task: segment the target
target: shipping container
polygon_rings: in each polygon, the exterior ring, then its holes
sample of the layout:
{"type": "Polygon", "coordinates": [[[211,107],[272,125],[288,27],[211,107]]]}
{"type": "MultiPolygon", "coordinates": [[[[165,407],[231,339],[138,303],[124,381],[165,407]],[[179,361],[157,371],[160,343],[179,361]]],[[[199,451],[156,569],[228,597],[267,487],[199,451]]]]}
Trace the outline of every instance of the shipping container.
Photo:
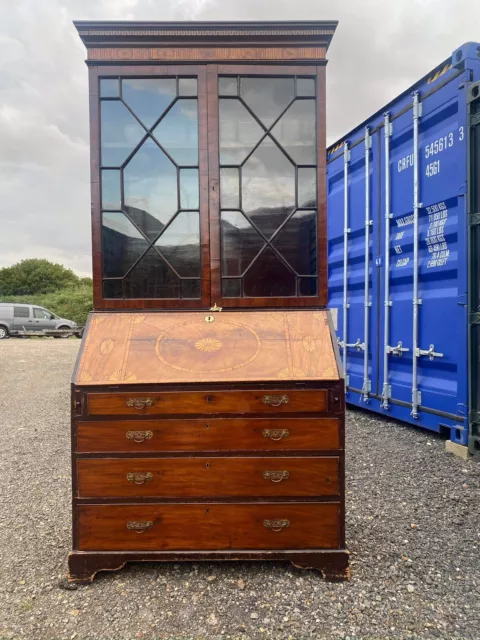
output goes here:
{"type": "Polygon", "coordinates": [[[346,378],[347,402],[448,436],[454,443],[469,445],[472,452],[480,447],[480,44],[468,42],[421,80],[327,150],[329,278],[329,306],[337,312],[337,335],[346,378]]]}

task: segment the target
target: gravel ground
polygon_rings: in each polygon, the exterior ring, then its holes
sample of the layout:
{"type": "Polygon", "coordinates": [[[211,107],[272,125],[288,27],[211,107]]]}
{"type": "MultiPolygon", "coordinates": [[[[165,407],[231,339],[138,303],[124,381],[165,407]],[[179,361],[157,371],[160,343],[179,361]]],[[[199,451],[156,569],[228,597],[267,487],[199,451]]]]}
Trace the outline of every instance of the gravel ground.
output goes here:
{"type": "Polygon", "coordinates": [[[474,639],[480,638],[480,568],[478,512],[480,466],[474,461],[465,462],[444,453],[444,441],[432,434],[386,422],[358,411],[349,413],[347,424],[347,531],[353,577],[349,583],[325,584],[316,572],[301,571],[282,563],[152,564],[129,565],[120,572],[99,574],[93,584],[70,592],[59,588],[59,579],[65,576],[67,554],[70,547],[70,487],[69,384],[79,340],[9,340],[0,342],[0,436],[2,459],[0,470],[0,640],[23,638],[46,640],[60,639],[173,640],[276,638],[293,640],[417,638],[474,639]]]}

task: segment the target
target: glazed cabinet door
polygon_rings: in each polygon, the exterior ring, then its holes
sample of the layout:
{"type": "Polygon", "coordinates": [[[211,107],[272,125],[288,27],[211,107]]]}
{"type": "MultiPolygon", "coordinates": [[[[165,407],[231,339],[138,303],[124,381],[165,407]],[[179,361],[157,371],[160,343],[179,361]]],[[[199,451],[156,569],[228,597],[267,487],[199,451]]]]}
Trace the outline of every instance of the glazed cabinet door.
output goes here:
{"type": "Polygon", "coordinates": [[[210,304],[210,275],[208,221],[208,188],[205,66],[150,66],[100,67],[91,70],[92,182],[95,308],[159,308],[204,307],[210,304]]]}
{"type": "Polygon", "coordinates": [[[211,247],[213,299],[224,307],[287,306],[317,306],[326,304],[325,183],[324,67],[244,66],[221,65],[208,69],[211,247]]]}

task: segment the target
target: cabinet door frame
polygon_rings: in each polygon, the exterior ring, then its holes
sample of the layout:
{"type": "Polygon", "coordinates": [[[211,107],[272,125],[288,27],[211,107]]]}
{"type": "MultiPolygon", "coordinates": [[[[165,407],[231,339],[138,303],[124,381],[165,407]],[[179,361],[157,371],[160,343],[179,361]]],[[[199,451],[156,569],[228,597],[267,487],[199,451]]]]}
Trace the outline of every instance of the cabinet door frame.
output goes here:
{"type": "Polygon", "coordinates": [[[326,107],[325,64],[312,66],[299,65],[209,64],[207,70],[208,128],[209,167],[209,201],[211,268],[211,282],[212,302],[224,308],[307,307],[326,307],[328,302],[327,228],[326,195],[326,107]],[[316,78],[317,188],[317,269],[318,283],[317,296],[293,297],[261,297],[227,298],[222,296],[221,275],[221,236],[220,203],[219,114],[218,77],[224,74],[235,74],[253,76],[283,76],[294,75],[311,76],[316,78]]]}
{"type": "Polygon", "coordinates": [[[92,247],[94,309],[189,309],[208,308],[210,304],[210,248],[208,198],[208,168],[206,65],[164,65],[160,64],[89,66],[90,147],[91,191],[92,247]],[[129,77],[182,76],[197,76],[198,122],[198,144],[200,239],[201,289],[201,297],[196,299],[166,298],[104,298],[103,293],[101,181],[100,79],[120,76],[129,77]]]}

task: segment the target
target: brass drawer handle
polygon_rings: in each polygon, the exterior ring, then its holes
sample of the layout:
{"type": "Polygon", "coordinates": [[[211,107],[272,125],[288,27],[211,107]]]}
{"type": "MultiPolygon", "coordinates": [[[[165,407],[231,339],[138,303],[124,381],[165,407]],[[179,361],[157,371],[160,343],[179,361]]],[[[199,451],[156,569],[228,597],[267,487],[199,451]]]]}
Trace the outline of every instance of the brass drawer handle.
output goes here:
{"type": "Polygon", "coordinates": [[[281,439],[289,437],[289,429],[264,429],[262,432],[263,437],[268,438],[274,441],[280,441],[281,439]]]}
{"type": "Polygon", "coordinates": [[[273,482],[278,483],[289,478],[289,472],[285,470],[265,470],[263,473],[263,478],[266,480],[270,480],[273,482]]]}
{"type": "Polygon", "coordinates": [[[145,484],[153,479],[153,473],[149,472],[131,472],[126,475],[128,481],[138,485],[145,484]]]}
{"type": "Polygon", "coordinates": [[[135,442],[140,443],[153,438],[153,432],[149,430],[146,431],[126,431],[126,438],[135,442]]]}
{"type": "Polygon", "coordinates": [[[130,530],[134,531],[138,534],[144,533],[146,531],[152,528],[153,526],[153,522],[151,521],[147,521],[139,522],[131,521],[127,523],[127,529],[130,530]]]}
{"type": "Polygon", "coordinates": [[[263,403],[269,405],[273,407],[278,407],[282,404],[287,404],[289,400],[288,395],[264,395],[262,401],[263,403]]]}
{"type": "Polygon", "coordinates": [[[155,401],[151,398],[131,398],[126,400],[126,407],[132,407],[138,410],[140,410],[146,407],[152,407],[155,401]]]}
{"type": "Polygon", "coordinates": [[[278,532],[289,527],[290,525],[290,521],[286,519],[269,520],[265,519],[263,523],[264,527],[273,531],[278,532]]]}

